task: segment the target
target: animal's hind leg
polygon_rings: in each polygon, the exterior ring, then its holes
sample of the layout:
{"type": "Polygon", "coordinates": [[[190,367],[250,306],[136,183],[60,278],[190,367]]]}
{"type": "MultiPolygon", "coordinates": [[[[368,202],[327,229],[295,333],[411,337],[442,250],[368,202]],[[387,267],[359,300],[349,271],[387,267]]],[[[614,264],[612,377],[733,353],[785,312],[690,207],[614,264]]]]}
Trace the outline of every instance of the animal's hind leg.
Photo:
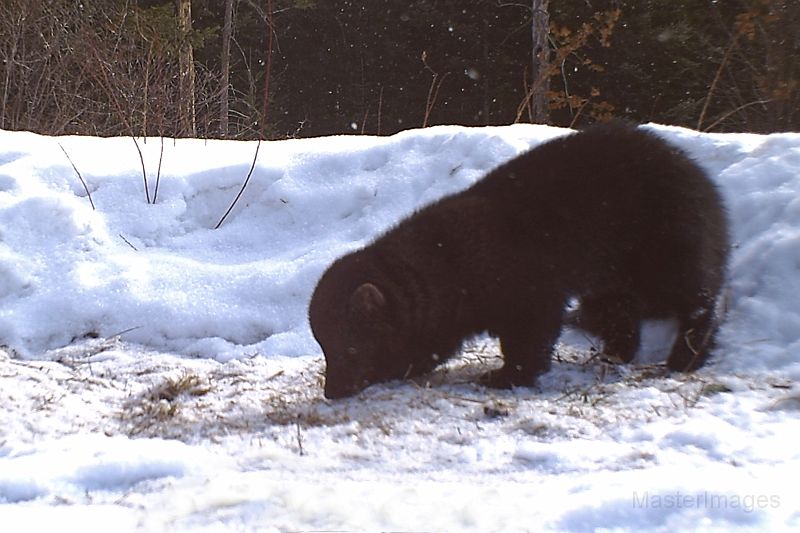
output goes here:
{"type": "Polygon", "coordinates": [[[620,292],[588,297],[582,300],[574,321],[575,325],[601,338],[603,342],[603,350],[606,355],[614,357],[626,363],[630,362],[634,357],[639,347],[640,341],[641,315],[641,306],[638,299],[628,293],[620,292]]]}
{"type": "Polygon", "coordinates": [[[679,328],[678,335],[667,361],[667,365],[671,370],[685,372],[693,371],[704,364],[714,343],[716,330],[718,326],[714,311],[714,298],[705,297],[702,303],[689,312],[684,313],[679,317],[679,328]]]}

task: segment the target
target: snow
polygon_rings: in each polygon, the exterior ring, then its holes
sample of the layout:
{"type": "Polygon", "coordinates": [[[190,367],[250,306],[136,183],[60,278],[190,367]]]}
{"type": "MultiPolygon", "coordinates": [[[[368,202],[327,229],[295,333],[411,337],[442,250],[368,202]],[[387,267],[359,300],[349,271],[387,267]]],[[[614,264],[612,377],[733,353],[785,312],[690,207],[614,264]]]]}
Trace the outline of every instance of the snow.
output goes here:
{"type": "Polygon", "coordinates": [[[800,475],[800,215],[800,134],[703,134],[675,127],[647,126],[684,149],[708,170],[723,192],[732,222],[734,248],[719,345],[708,365],[693,375],[666,375],[659,363],[671,334],[668,324],[650,324],[645,349],[634,365],[614,366],[593,357],[591,338],[565,331],[552,370],[531,388],[492,392],[472,382],[489,365],[498,364],[498,348],[490,338],[469,343],[462,358],[418,382],[375,385],[354,398],[332,402],[322,398],[323,360],[306,322],[307,303],[318,277],[335,258],[366,243],[418,207],[467,186],[503,161],[567,130],[531,125],[479,128],[448,126],[408,131],[389,137],[346,136],[261,143],[252,177],[240,201],[219,229],[214,229],[248,174],[257,146],[251,142],[139,139],[152,200],[158,175],[157,201],[148,205],[137,147],[131,138],[48,137],[0,130],[0,447],[0,522],[3,531],[276,531],[297,530],[552,531],[637,530],[779,531],[800,527],[800,499],[792,484],[800,475]],[[70,159],[87,185],[95,211],[70,159]]]}

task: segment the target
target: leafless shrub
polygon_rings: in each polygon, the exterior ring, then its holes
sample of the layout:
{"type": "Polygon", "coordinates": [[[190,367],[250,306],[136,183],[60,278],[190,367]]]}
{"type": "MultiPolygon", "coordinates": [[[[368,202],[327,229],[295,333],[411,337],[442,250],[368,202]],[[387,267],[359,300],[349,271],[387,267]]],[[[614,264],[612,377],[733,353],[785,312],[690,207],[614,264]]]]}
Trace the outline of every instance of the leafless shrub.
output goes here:
{"type": "MultiPolygon", "coordinates": [[[[73,134],[149,136],[183,136],[190,132],[181,131],[177,118],[179,99],[176,31],[168,32],[156,10],[140,9],[132,2],[74,2],[67,0],[5,0],[0,6],[0,128],[36,131],[48,134],[73,134]]],[[[198,136],[211,133],[217,121],[216,110],[211,109],[218,83],[218,75],[200,67],[197,72],[196,89],[198,136]]]]}

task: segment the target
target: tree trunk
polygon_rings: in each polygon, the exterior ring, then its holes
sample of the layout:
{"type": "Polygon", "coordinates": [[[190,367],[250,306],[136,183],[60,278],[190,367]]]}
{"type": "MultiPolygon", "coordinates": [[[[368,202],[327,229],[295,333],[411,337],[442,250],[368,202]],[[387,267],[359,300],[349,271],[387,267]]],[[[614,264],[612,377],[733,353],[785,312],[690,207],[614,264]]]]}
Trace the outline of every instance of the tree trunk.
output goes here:
{"type": "Polygon", "coordinates": [[[226,0],[223,31],[222,36],[222,55],[221,62],[222,78],[220,94],[220,136],[223,138],[227,137],[229,132],[229,98],[230,76],[230,50],[232,33],[233,5],[233,0],[226,0]]]}
{"type": "Polygon", "coordinates": [[[260,131],[262,139],[267,139],[267,131],[269,104],[271,75],[273,48],[274,28],[273,23],[272,0],[267,0],[266,20],[268,36],[267,55],[265,65],[264,91],[261,115],[260,131]]]}
{"type": "Polygon", "coordinates": [[[549,28],[549,0],[532,0],[532,21],[531,25],[532,35],[532,84],[530,106],[530,117],[532,122],[539,123],[547,123],[549,119],[548,92],[550,83],[549,62],[549,55],[550,49],[548,40],[549,28]]]}
{"type": "Polygon", "coordinates": [[[181,135],[191,137],[196,137],[195,109],[195,73],[193,57],[193,48],[190,40],[192,29],[191,0],[177,0],[178,21],[180,44],[179,53],[180,85],[179,104],[181,135]]]}

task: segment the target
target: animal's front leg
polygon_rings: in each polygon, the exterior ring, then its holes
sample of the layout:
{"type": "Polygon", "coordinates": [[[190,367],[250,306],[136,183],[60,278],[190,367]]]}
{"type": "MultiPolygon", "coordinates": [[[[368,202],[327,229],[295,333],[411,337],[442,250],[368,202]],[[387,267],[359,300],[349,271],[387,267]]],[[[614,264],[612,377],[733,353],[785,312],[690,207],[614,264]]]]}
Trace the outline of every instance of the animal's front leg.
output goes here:
{"type": "Polygon", "coordinates": [[[561,327],[561,310],[556,305],[552,313],[540,312],[533,322],[521,320],[505,327],[498,333],[504,360],[504,364],[500,369],[484,374],[481,379],[482,384],[495,388],[510,388],[514,386],[532,386],[536,377],[550,369],[552,348],[560,333],[561,327]]]}

